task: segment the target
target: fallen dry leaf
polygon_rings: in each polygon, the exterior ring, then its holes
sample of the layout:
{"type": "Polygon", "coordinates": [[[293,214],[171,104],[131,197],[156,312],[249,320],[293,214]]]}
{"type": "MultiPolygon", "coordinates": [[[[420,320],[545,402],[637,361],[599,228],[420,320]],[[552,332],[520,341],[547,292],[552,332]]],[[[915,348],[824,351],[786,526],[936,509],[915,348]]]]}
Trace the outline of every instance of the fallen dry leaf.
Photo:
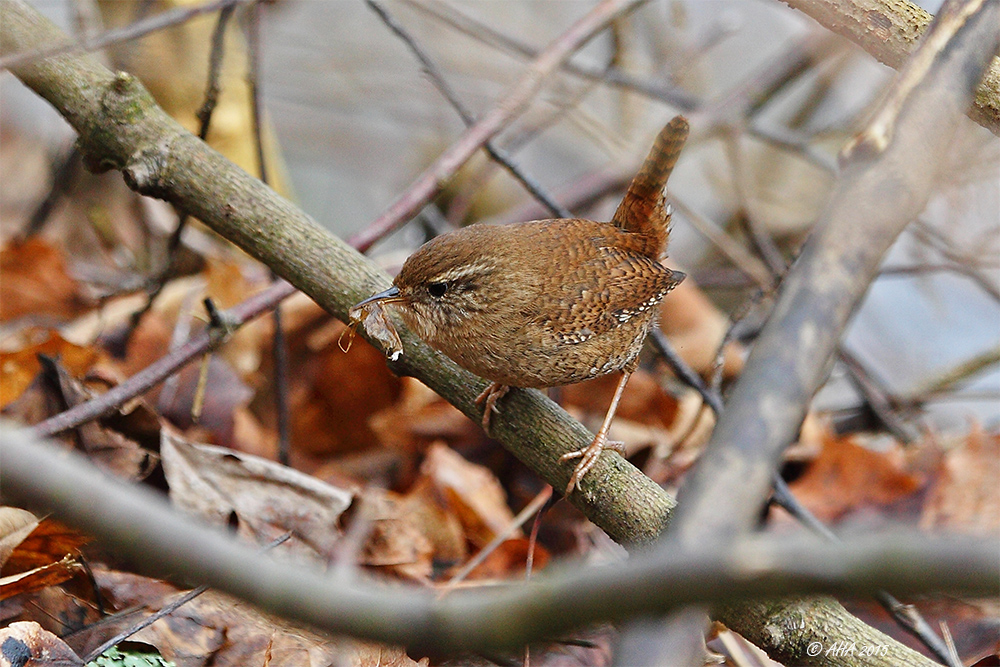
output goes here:
{"type": "Polygon", "coordinates": [[[795,496],[823,521],[831,522],[844,518],[847,514],[868,509],[878,509],[883,515],[889,507],[912,500],[925,484],[920,476],[906,469],[898,446],[884,453],[856,444],[853,438],[837,438],[827,436],[819,457],[809,465],[804,474],[790,485],[795,496]]]}
{"type": "Polygon", "coordinates": [[[366,490],[361,497],[353,522],[361,522],[360,529],[352,525],[350,532],[365,533],[367,537],[360,551],[358,561],[362,565],[379,568],[382,572],[418,582],[428,582],[432,573],[433,549],[431,542],[423,532],[420,523],[411,513],[401,497],[394,493],[371,488],[366,490]]]}
{"type": "Polygon", "coordinates": [[[446,564],[463,562],[468,556],[468,543],[464,527],[455,512],[445,504],[429,478],[422,475],[401,501],[401,512],[411,518],[420,531],[429,541],[432,547],[434,562],[446,564]]]}
{"type": "MultiPolygon", "coordinates": [[[[143,411],[141,401],[136,401],[125,408],[135,415],[118,413],[97,421],[91,421],[60,436],[65,440],[77,446],[105,470],[127,479],[137,480],[145,478],[156,465],[156,452],[141,446],[132,436],[148,437],[150,427],[154,433],[158,428],[158,419],[150,413],[143,411]]],[[[32,383],[19,398],[3,408],[2,415],[25,424],[34,424],[94,397],[97,393],[70,374],[57,359],[39,355],[41,370],[32,383]]],[[[108,383],[100,382],[101,386],[106,388],[108,383]]],[[[154,446],[159,443],[153,439],[154,446]]]]}
{"type": "Polygon", "coordinates": [[[60,412],[65,409],[65,404],[56,386],[57,382],[53,381],[45,371],[39,371],[25,390],[14,400],[2,408],[0,412],[5,419],[25,425],[31,425],[36,424],[60,412]]]}
{"type": "Polygon", "coordinates": [[[179,428],[184,429],[198,427],[212,443],[223,446],[234,444],[235,412],[247,406],[255,394],[224,359],[212,354],[207,359],[203,357],[188,366],[175,376],[176,380],[169,402],[165,397],[165,392],[160,394],[158,405],[163,415],[179,428]],[[198,393],[205,362],[207,365],[207,375],[204,379],[203,393],[199,398],[198,393]],[[194,420],[193,408],[197,397],[201,402],[197,421],[194,420]]]}
{"type": "Polygon", "coordinates": [[[70,580],[82,571],[82,567],[74,556],[89,539],[78,532],[69,529],[49,517],[39,521],[30,512],[12,507],[1,507],[0,512],[0,570],[5,575],[0,580],[0,599],[7,599],[17,595],[33,592],[70,580]]]}
{"type": "Polygon", "coordinates": [[[413,378],[402,378],[401,394],[398,400],[372,416],[368,421],[382,448],[396,453],[404,464],[397,473],[398,484],[404,487],[412,485],[425,451],[430,443],[443,440],[456,449],[481,443],[484,437],[481,427],[421,382],[413,378]]]}
{"type": "Polygon", "coordinates": [[[42,628],[38,623],[27,621],[12,623],[6,627],[0,628],[0,667],[32,665],[51,667],[82,667],[84,663],[69,646],[55,635],[42,628]]]}
{"type": "MultiPolygon", "coordinates": [[[[326,667],[330,665],[360,667],[377,664],[368,661],[369,656],[381,654],[386,663],[407,666],[417,665],[398,648],[372,644],[341,636],[324,635],[262,612],[247,603],[214,591],[207,591],[135,635],[135,638],[155,646],[164,657],[186,667],[244,667],[248,665],[267,665],[271,667],[326,667]]],[[[184,594],[165,589],[156,581],[122,572],[98,571],[96,575],[103,594],[114,607],[124,609],[139,607],[141,613],[124,616],[121,623],[104,627],[104,634],[110,636],[158,610],[184,594]]],[[[99,637],[89,637],[88,642],[97,645],[99,637]]]]}
{"type": "Polygon", "coordinates": [[[468,462],[456,452],[443,444],[435,443],[428,450],[420,471],[431,483],[443,502],[454,511],[463,525],[470,542],[478,547],[485,545],[514,521],[514,516],[506,502],[506,494],[496,477],[485,467],[468,462]]]}
{"type": "Polygon", "coordinates": [[[35,515],[30,512],[19,508],[5,506],[0,508],[0,572],[14,550],[35,528],[39,522],[35,515]]]}
{"type": "MultiPolygon", "coordinates": [[[[156,465],[156,457],[155,452],[143,448],[134,440],[123,433],[105,426],[103,421],[93,421],[82,425],[75,430],[77,443],[96,463],[105,469],[123,478],[134,480],[144,479],[156,465]]],[[[57,379],[62,401],[70,408],[92,399],[96,394],[73,376],[56,360],[40,357],[45,373],[57,379]]]]}
{"type": "MultiPolygon", "coordinates": [[[[86,544],[91,541],[89,537],[60,523],[50,517],[46,517],[33,526],[32,530],[14,547],[6,560],[6,572],[14,572],[47,565],[60,560],[68,554],[75,554],[86,544]]],[[[2,508],[7,511],[15,508],[2,508]]]]}
{"type": "Polygon", "coordinates": [[[278,455],[278,438],[276,432],[263,426],[254,413],[248,406],[239,406],[232,413],[232,441],[224,445],[237,451],[267,459],[274,460],[278,455]]]}
{"type": "Polygon", "coordinates": [[[941,472],[932,483],[920,522],[922,528],[972,533],[982,535],[996,535],[1000,529],[1000,433],[987,434],[980,427],[974,427],[961,444],[950,449],[945,454],[941,472]]]}
{"type": "Polygon", "coordinates": [[[66,556],[59,561],[35,568],[21,573],[0,578],[0,600],[5,600],[14,596],[41,590],[50,586],[58,585],[71,579],[84,571],[83,566],[74,557],[66,556]]]}
{"type": "MultiPolygon", "coordinates": [[[[65,639],[68,633],[100,620],[97,610],[95,589],[86,576],[76,576],[73,580],[59,585],[46,587],[10,598],[3,602],[3,624],[18,621],[36,621],[47,630],[65,639]]],[[[76,650],[76,646],[69,644],[76,650]]]]}
{"type": "Polygon", "coordinates": [[[290,407],[292,418],[292,440],[295,444],[295,453],[311,458],[307,468],[322,464],[332,456],[376,447],[381,443],[368,422],[373,415],[396,402],[401,393],[401,380],[388,371],[383,354],[360,339],[347,355],[337,347],[336,336],[345,326],[337,322],[323,339],[322,347],[316,348],[310,345],[310,331],[302,331],[289,339],[290,359],[290,407]]]}
{"type": "Polygon", "coordinates": [[[255,544],[266,544],[290,531],[294,537],[277,547],[276,553],[290,553],[325,564],[332,555],[341,533],[339,527],[341,514],[350,506],[353,496],[351,491],[334,487],[306,474],[271,461],[219,447],[191,443],[164,430],[161,448],[163,467],[170,490],[170,498],[177,507],[217,525],[228,526],[233,518],[238,520],[238,533],[255,544]]]}
{"type": "Polygon", "coordinates": [[[79,346],[65,340],[55,331],[33,330],[30,342],[15,350],[5,350],[0,353],[0,407],[5,407],[24,392],[41,369],[38,359],[39,354],[54,358],[58,358],[70,374],[79,377],[85,375],[103,355],[97,348],[90,346],[79,346]]]}
{"type": "Polygon", "coordinates": [[[0,284],[0,321],[8,322],[16,318],[28,315],[35,317],[48,316],[57,321],[68,320],[90,307],[89,300],[84,297],[76,280],[70,277],[63,252],[39,237],[34,237],[21,243],[10,243],[0,251],[0,275],[4,276],[0,284]]]}

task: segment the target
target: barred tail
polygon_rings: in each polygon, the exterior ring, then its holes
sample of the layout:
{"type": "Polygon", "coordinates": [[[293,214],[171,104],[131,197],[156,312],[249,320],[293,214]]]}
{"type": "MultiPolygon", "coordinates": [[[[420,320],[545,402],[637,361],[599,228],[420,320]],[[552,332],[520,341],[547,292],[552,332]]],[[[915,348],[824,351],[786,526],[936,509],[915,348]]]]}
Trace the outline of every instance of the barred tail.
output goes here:
{"type": "Polygon", "coordinates": [[[654,259],[658,258],[666,248],[668,237],[669,212],[665,210],[663,189],[678,159],[689,133],[689,124],[683,116],[676,116],[664,128],[657,137],[642,167],[631,183],[611,222],[624,230],[647,237],[647,255],[654,259]]]}

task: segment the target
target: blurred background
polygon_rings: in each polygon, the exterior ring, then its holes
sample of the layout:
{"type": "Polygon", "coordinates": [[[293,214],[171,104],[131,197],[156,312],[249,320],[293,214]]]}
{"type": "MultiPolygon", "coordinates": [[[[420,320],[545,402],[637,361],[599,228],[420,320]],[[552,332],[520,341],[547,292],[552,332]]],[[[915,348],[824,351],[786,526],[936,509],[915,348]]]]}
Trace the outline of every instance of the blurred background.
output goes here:
{"type": "MultiPolygon", "coordinates": [[[[552,488],[416,379],[391,375],[381,352],[358,339],[348,355],[338,345],[346,328],[300,293],[282,304],[285,364],[276,363],[274,319],[265,316],[243,327],[216,350],[103,420],[65,434],[64,441],[119,475],[169,492],[173,503],[261,544],[295,532],[277,553],[430,586],[521,578],[553,557],[600,564],[620,560],[625,552],[565,501],[550,503],[552,488]],[[537,541],[517,526],[547,504],[537,541]],[[277,395],[289,409],[287,448],[280,445],[277,395]],[[316,498],[317,477],[336,499],[316,498]]],[[[522,115],[493,140],[542,191],[574,215],[608,221],[660,128],[679,112],[689,117],[692,133],[667,189],[675,214],[667,264],[689,276],[661,305],[660,325],[686,364],[725,392],[738,375],[785,273],[823,210],[838,170],[838,152],[864,125],[895,73],[859,48],[781,2],[760,0],[650,0],[612,23],[544,84],[522,115]]],[[[910,525],[932,530],[997,535],[1000,511],[1000,142],[989,131],[966,119],[946,155],[932,156],[941,169],[927,208],[889,251],[781,470],[795,497],[836,530],[910,525]]],[[[346,240],[367,229],[464,130],[463,119],[439,88],[442,82],[473,119],[486,115],[529,69],[537,56],[598,2],[591,0],[278,0],[239,4],[225,28],[216,105],[206,141],[251,174],[259,175],[251,81],[260,89],[266,182],[346,240]],[[249,77],[255,54],[260,77],[249,77]]],[[[51,108],[6,71],[0,73],[0,402],[4,418],[36,423],[133,376],[204,328],[203,298],[227,309],[269,285],[269,271],[192,220],[173,243],[180,212],[127,190],[119,173],[91,174],[74,148],[75,134],[51,108]]],[[[193,132],[199,131],[219,2],[206,14],[203,0],[31,0],[32,4],[83,43],[131,24],[170,15],[191,19],[169,29],[107,43],[94,57],[138,75],[160,105],[193,132]]],[[[715,419],[698,394],[649,354],[629,382],[610,433],[645,474],[674,494],[710,436],[715,419]]],[[[552,217],[518,180],[479,151],[414,219],[373,246],[368,254],[391,274],[421,242],[455,227],[552,217]]],[[[199,621],[156,644],[176,654],[210,656],[213,665],[302,664],[301,633],[238,619],[213,636],[214,622],[199,621]],[[267,658],[239,653],[263,626],[267,658]],[[275,637],[285,643],[285,663],[271,656],[275,637]]],[[[966,663],[997,652],[997,604],[943,596],[917,602],[933,627],[946,622],[966,663]]],[[[89,583],[75,591],[47,584],[4,607],[3,621],[33,619],[61,635],[99,619],[89,583]]],[[[103,594],[119,609],[163,604],[162,583],[111,569],[96,573],[103,594]]],[[[595,431],[606,411],[617,376],[552,391],[568,411],[595,431]]],[[[606,664],[616,633],[609,627],[588,630],[580,664],[606,664]]],[[[383,646],[348,658],[339,644],[324,664],[413,664],[383,659],[383,646]]],[[[881,610],[854,599],[851,612],[909,642],[881,610]]],[[[729,665],[775,665],[764,658],[738,660],[718,627],[710,649],[731,655],[729,665]]],[[[771,508],[768,530],[796,530],[787,514],[771,508]]],[[[565,664],[566,646],[552,646],[534,664],[565,664]]],[[[305,638],[308,652],[331,641],[305,638]]]]}
{"type": "MultiPolygon", "coordinates": [[[[735,333],[750,341],[765,312],[776,274],[791,260],[824,205],[837,164],[837,151],[862,124],[894,72],[805,16],[778,2],[655,1],[645,3],[595,39],[546,85],[523,116],[495,140],[548,192],[578,215],[607,220],[656,131],[677,112],[690,116],[693,136],[669,187],[676,212],[669,263],[688,272],[723,313],[733,313],[757,293],[757,303],[735,333]]],[[[364,228],[462,131],[463,123],[408,48],[363,0],[279,0],[267,5],[262,15],[260,49],[262,91],[269,132],[270,181],[330,230],[346,238],[364,228]]],[[[964,123],[950,153],[941,157],[942,173],[929,207],[899,240],[858,313],[817,407],[839,411],[843,420],[865,420],[851,363],[885,392],[916,428],[965,429],[972,418],[993,428],[1000,424],[1000,151],[996,137],[972,122],[964,123]]],[[[458,98],[475,117],[487,112],[545,46],[592,6],[594,2],[385,0],[384,8],[426,53],[458,98]]],[[[0,78],[0,198],[4,240],[19,233],[38,209],[75,136],[55,113],[6,72],[0,78]]],[[[513,177],[480,154],[467,165],[419,219],[375,247],[372,253],[391,271],[422,241],[454,224],[548,217],[513,177]]],[[[138,73],[163,106],[193,129],[203,95],[209,39],[215,14],[196,18],[184,26],[113,46],[100,57],[138,73]]],[[[83,274],[144,270],[158,261],[135,233],[111,254],[100,221],[140,208],[168,234],[175,214],[157,203],[123,200],[119,176],[80,176],[69,197],[57,198],[47,228],[69,225],[80,248],[104,246],[105,250],[70,258],[83,274]]],[[[251,172],[257,168],[248,133],[245,39],[240,15],[229,27],[221,97],[208,140],[251,172]]],[[[34,0],[33,4],[70,32],[90,36],[149,12],[196,3],[34,0]]]]}

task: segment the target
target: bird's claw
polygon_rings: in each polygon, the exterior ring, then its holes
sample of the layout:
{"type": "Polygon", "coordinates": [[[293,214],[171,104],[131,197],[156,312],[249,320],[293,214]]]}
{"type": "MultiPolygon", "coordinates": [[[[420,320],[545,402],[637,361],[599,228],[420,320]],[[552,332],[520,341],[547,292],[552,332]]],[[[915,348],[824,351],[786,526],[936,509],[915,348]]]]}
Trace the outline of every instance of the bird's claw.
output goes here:
{"type": "Polygon", "coordinates": [[[560,457],[560,462],[580,458],[581,460],[574,470],[565,491],[567,497],[578,485],[580,481],[585,475],[597,462],[602,451],[606,449],[611,449],[624,456],[625,452],[624,443],[616,441],[609,441],[599,436],[587,447],[568,453],[560,457]]]}
{"type": "Polygon", "coordinates": [[[493,413],[499,414],[499,410],[496,405],[499,400],[509,391],[510,387],[496,382],[491,382],[475,399],[476,405],[484,405],[484,410],[481,424],[484,431],[489,435],[491,417],[493,413]]]}

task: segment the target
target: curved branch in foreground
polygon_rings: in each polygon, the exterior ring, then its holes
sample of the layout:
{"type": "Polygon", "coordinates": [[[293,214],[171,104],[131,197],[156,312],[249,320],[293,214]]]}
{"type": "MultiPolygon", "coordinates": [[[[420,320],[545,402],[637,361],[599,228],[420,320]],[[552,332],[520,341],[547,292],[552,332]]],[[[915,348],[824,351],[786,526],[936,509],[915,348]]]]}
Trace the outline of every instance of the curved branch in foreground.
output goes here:
{"type": "MultiPolygon", "coordinates": [[[[839,545],[817,540],[746,539],[727,552],[713,548],[673,553],[669,559],[642,553],[612,567],[556,569],[532,581],[485,592],[460,591],[440,600],[433,593],[336,579],[305,567],[290,567],[174,510],[162,495],[104,474],[83,456],[41,442],[25,431],[5,427],[0,437],[3,465],[0,474],[5,499],[52,512],[89,533],[149,575],[187,573],[201,582],[281,614],[327,630],[438,651],[489,650],[514,647],[598,620],[614,620],[667,611],[690,604],[820,591],[867,593],[886,587],[901,593],[944,590],[985,596],[1000,594],[1000,555],[991,539],[937,538],[918,533],[879,534],[839,545]],[[36,471],[47,471],[40,481],[36,471]]],[[[852,642],[885,641],[887,637],[867,634],[859,620],[850,626],[852,642]]]]}
{"type": "MultiPolygon", "coordinates": [[[[163,199],[194,216],[297,287],[333,315],[346,321],[348,309],[360,300],[389,286],[389,278],[364,256],[320,227],[312,218],[193,136],[156,106],[149,94],[128,74],[111,72],[90,55],[63,54],[12,69],[13,73],[60,112],[79,134],[78,142],[92,168],[119,169],[130,187],[142,194],[163,199]]],[[[618,455],[604,456],[570,500],[617,542],[628,545],[652,543],[665,525],[675,502],[659,486],[618,455]]],[[[493,420],[492,435],[555,488],[565,488],[573,468],[557,461],[562,454],[585,447],[594,436],[539,391],[515,390],[506,397],[504,411],[493,420]]],[[[478,423],[481,413],[474,400],[486,383],[439,354],[400,326],[405,353],[392,367],[396,373],[413,375],[478,423]]],[[[62,32],[22,0],[0,0],[0,56],[66,39],[62,32]]]]}
{"type": "MultiPolygon", "coordinates": [[[[939,176],[939,156],[946,151],[984,71],[1000,44],[1000,3],[995,0],[947,1],[919,48],[894,83],[872,122],[842,153],[843,168],[829,202],[806,245],[784,281],[769,321],[758,339],[706,449],[682,487],[669,538],[659,548],[665,555],[678,546],[694,548],[711,542],[724,549],[728,540],[753,528],[771,485],[771,479],[786,446],[793,442],[811,399],[826,377],[833,354],[853,314],[878,271],[883,255],[910,221],[923,210],[939,176]]],[[[791,647],[806,645],[766,631],[746,634],[774,658],[785,662],[817,664],[791,647]]],[[[742,627],[747,621],[746,607],[735,613],[724,612],[717,618],[731,627],[742,627]]],[[[769,627],[783,616],[772,604],[760,607],[769,627]]],[[[816,623],[829,625],[825,614],[813,614],[816,623]]],[[[762,630],[759,618],[750,620],[755,629],[762,630]]],[[[799,621],[803,609],[792,610],[799,621]]]]}
{"type": "MultiPolygon", "coordinates": [[[[207,223],[212,229],[264,263],[342,320],[350,306],[390,283],[370,261],[322,229],[307,215],[196,139],[161,111],[137,82],[126,74],[113,74],[89,56],[62,55],[13,69],[16,76],[56,107],[80,135],[79,143],[92,166],[121,170],[129,186],[143,194],[165,199],[207,223]]],[[[604,455],[569,500],[618,542],[631,546],[651,544],[665,527],[675,503],[669,495],[619,455],[604,455]]],[[[505,411],[494,420],[493,436],[555,488],[565,487],[571,470],[558,462],[561,455],[589,444],[593,435],[539,392],[517,390],[505,399],[505,411]]],[[[486,384],[401,329],[406,353],[393,370],[414,375],[473,419],[480,418],[473,399],[486,384]]],[[[62,33],[21,0],[0,0],[0,55],[30,49],[62,38],[62,33]]],[[[843,623],[827,625],[829,641],[859,641],[856,635],[837,635],[838,626],[851,627],[854,619],[832,601],[826,607],[843,623]]],[[[278,593],[278,602],[268,607],[273,611],[286,610],[287,597],[278,593]]],[[[515,625],[542,621],[502,618],[515,625]]],[[[921,657],[905,648],[911,665],[921,657]]],[[[413,627],[424,627],[434,620],[423,619],[413,627]]],[[[100,516],[109,521],[114,513],[107,511],[100,516]]],[[[362,622],[356,617],[349,628],[362,622]]]]}
{"type": "MultiPolygon", "coordinates": [[[[921,7],[906,0],[783,0],[791,7],[805,13],[827,29],[849,39],[883,64],[898,70],[904,66],[926,32],[934,17],[921,7]]],[[[973,105],[968,111],[969,117],[995,134],[1000,136],[1000,57],[994,57],[983,80],[977,89],[973,105]]]]}
{"type": "Polygon", "coordinates": [[[697,544],[705,540],[721,540],[752,528],[770,489],[772,475],[786,446],[793,442],[812,397],[824,380],[840,338],[876,274],[884,254],[902,231],[924,209],[939,177],[939,156],[946,151],[984,69],[1000,44],[1000,0],[947,1],[924,42],[894,83],[869,126],[842,153],[842,171],[820,220],[784,281],[771,316],[754,347],[706,449],[681,489],[681,500],[671,531],[685,544],[697,544]]]}

